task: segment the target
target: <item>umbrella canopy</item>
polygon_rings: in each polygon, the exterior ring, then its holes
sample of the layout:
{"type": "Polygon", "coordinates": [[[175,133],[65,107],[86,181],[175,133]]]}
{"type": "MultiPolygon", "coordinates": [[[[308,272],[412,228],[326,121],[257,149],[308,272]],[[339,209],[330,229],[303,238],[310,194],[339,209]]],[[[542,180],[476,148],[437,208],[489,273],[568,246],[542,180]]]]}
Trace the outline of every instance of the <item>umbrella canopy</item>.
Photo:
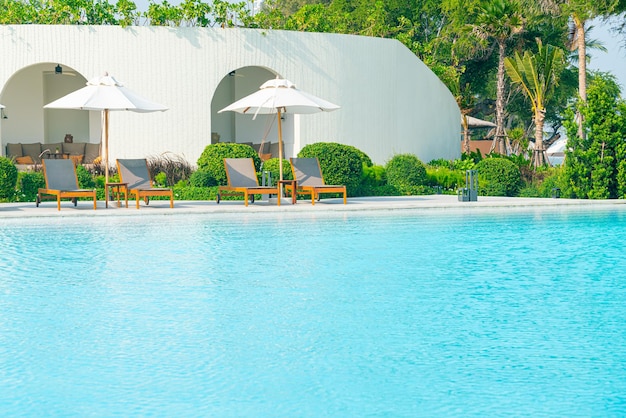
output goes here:
{"type": "Polygon", "coordinates": [[[498,126],[496,124],[492,122],[479,119],[474,117],[468,116],[466,116],[468,125],[468,127],[473,128],[483,128],[494,127],[498,126]]]}
{"type": "Polygon", "coordinates": [[[302,114],[309,114],[327,111],[337,110],[341,107],[313,95],[300,90],[296,88],[295,84],[285,79],[276,78],[276,79],[269,80],[262,85],[259,90],[231,104],[218,112],[232,111],[244,114],[252,114],[256,117],[257,114],[277,114],[277,121],[279,148],[280,181],[283,179],[282,166],[283,152],[281,114],[285,113],[302,114]]]}
{"type": "Polygon", "coordinates": [[[53,109],[69,109],[80,110],[101,111],[102,115],[105,147],[105,153],[104,157],[105,167],[105,181],[108,182],[108,125],[109,111],[130,111],[143,113],[167,110],[167,107],[144,98],[126,87],[112,76],[106,74],[103,76],[93,78],[86,83],[86,87],[80,89],[58,99],[44,106],[44,108],[53,109]]]}

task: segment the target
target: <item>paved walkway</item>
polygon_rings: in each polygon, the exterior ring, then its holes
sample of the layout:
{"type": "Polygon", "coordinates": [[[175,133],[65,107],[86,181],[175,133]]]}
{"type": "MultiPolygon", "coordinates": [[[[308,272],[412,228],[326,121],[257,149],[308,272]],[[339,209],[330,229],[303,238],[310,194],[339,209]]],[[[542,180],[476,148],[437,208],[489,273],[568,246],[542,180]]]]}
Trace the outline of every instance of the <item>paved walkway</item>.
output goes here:
{"type": "Polygon", "coordinates": [[[372,197],[348,198],[348,205],[343,205],[341,199],[323,199],[312,206],[309,201],[299,201],[296,205],[292,205],[290,199],[281,199],[281,207],[276,206],[275,201],[257,201],[246,208],[242,201],[222,201],[219,205],[214,201],[176,201],[173,209],[169,209],[169,201],[152,200],[147,207],[142,202],[138,211],[134,201],[129,201],[129,208],[119,207],[114,202],[106,209],[104,201],[98,201],[98,210],[93,210],[92,201],[79,201],[75,208],[70,201],[61,201],[61,211],[57,211],[56,201],[43,201],[38,208],[34,202],[20,203],[0,203],[0,218],[92,216],[136,216],[152,214],[180,215],[192,213],[240,213],[273,212],[300,213],[313,212],[411,209],[482,210],[508,208],[523,209],[531,207],[551,207],[555,208],[574,207],[597,208],[620,205],[626,208],[626,200],[586,200],[535,198],[480,197],[477,202],[459,202],[456,195],[426,195],[428,196],[372,197]]]}

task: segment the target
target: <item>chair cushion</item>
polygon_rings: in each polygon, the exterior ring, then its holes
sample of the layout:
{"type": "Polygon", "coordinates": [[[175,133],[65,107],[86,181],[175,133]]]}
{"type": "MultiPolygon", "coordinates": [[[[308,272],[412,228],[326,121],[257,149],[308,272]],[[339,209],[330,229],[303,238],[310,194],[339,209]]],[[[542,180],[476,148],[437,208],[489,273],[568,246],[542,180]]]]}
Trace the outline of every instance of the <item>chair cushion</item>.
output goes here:
{"type": "Polygon", "coordinates": [[[24,156],[29,156],[36,162],[40,164],[41,160],[39,156],[42,150],[41,149],[41,144],[39,143],[32,143],[28,144],[22,144],[23,157],[24,156]]]}
{"type": "Polygon", "coordinates": [[[26,155],[28,156],[17,157],[15,158],[15,162],[18,164],[23,165],[27,165],[34,164],[34,161],[30,155],[26,155]]]}
{"type": "Polygon", "coordinates": [[[71,155],[84,155],[85,151],[85,143],[63,143],[63,151],[64,153],[68,153],[71,155]]]}
{"type": "Polygon", "coordinates": [[[83,160],[83,155],[70,155],[70,159],[72,159],[75,165],[77,165],[82,164],[83,160]]]}
{"type": "Polygon", "coordinates": [[[95,162],[93,161],[100,156],[100,144],[86,143],[85,145],[83,163],[87,164],[91,164],[95,162]]]}
{"type": "Polygon", "coordinates": [[[21,143],[8,143],[7,146],[7,156],[12,157],[19,157],[23,155],[22,152],[22,147],[21,143]]]}

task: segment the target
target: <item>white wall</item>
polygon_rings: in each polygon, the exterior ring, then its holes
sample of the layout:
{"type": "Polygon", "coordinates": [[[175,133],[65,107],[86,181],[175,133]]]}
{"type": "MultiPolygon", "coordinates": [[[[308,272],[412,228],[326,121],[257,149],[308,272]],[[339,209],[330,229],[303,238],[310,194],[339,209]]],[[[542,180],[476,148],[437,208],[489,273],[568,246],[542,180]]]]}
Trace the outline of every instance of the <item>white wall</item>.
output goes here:
{"type": "MultiPolygon", "coordinates": [[[[0,26],[3,59],[0,63],[0,102],[6,106],[9,119],[2,121],[2,143],[42,139],[46,134],[44,124],[44,89],[41,74],[29,74],[27,67],[49,62],[51,71],[57,63],[72,68],[87,79],[107,71],[134,91],[169,107],[169,111],[153,113],[112,112],[110,120],[110,158],[142,157],[169,152],[178,153],[194,164],[205,146],[211,142],[211,132],[220,131],[222,141],[230,140],[259,142],[268,126],[260,115],[253,122],[250,116],[234,115],[235,122],[216,113],[235,94],[233,101],[253,91],[274,74],[287,78],[302,89],[341,106],[341,110],[327,113],[286,117],[284,135],[288,157],[307,144],[322,141],[332,141],[352,145],[364,151],[376,162],[382,164],[396,153],[413,153],[425,162],[435,158],[457,158],[460,154],[460,113],[450,93],[425,65],[398,41],[345,35],[238,29],[86,26],[0,26]],[[244,77],[231,77],[235,83],[227,98],[218,87],[234,69],[244,77]]],[[[99,118],[96,111],[89,114],[89,133],[92,143],[99,132],[99,118]]],[[[274,143],[276,136],[275,123],[267,135],[274,143]]]]}

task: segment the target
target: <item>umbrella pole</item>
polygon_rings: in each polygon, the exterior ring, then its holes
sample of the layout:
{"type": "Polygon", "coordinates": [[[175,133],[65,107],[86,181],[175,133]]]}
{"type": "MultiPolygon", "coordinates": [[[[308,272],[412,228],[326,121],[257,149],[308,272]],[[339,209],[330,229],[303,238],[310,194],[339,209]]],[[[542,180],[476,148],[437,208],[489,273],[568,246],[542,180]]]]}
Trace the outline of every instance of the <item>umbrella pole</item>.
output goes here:
{"type": "MultiPolygon", "coordinates": [[[[280,109],[277,109],[277,126],[278,130],[279,152],[279,178],[282,182],[283,178],[283,149],[282,134],[281,113],[280,109]]],[[[282,188],[282,183],[280,185],[282,188]]]]}
{"type": "Polygon", "coordinates": [[[108,109],[104,109],[104,129],[105,133],[104,137],[105,141],[105,183],[109,183],[109,168],[108,164],[109,162],[108,139],[108,123],[109,113],[108,109]]]}

